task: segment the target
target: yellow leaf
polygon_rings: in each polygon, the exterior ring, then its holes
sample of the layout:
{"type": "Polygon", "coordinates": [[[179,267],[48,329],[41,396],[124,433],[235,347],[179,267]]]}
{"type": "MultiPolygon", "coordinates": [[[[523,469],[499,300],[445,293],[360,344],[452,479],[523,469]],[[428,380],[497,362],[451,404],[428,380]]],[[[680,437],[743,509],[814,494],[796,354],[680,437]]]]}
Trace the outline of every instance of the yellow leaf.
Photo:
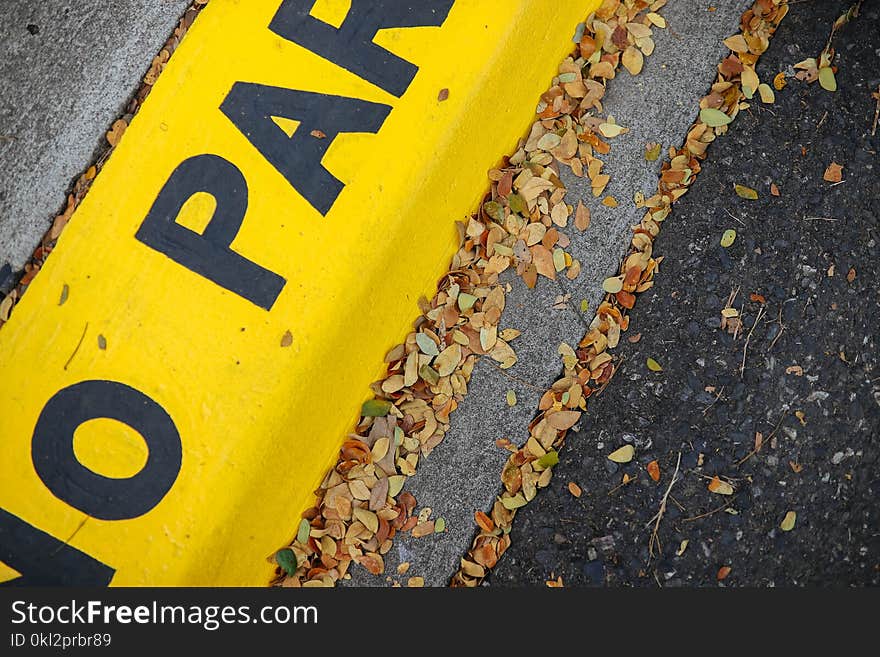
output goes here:
{"type": "Polygon", "coordinates": [[[774,77],[773,81],[773,85],[776,90],[782,90],[787,84],[786,76],[784,72],[780,72],[774,77]]]}
{"type": "Polygon", "coordinates": [[[797,515],[795,511],[788,511],[785,516],[780,525],[780,529],[787,532],[792,530],[795,526],[797,515]]]}
{"type": "Polygon", "coordinates": [[[819,68],[818,77],[821,87],[826,90],[833,92],[837,90],[837,85],[834,73],[830,67],[819,68]]]}
{"type": "Polygon", "coordinates": [[[355,516],[367,529],[373,533],[378,532],[378,518],[375,513],[366,509],[355,507],[352,510],[355,516]]]}
{"type": "Polygon", "coordinates": [[[623,276],[616,276],[614,277],[610,277],[605,279],[602,286],[604,291],[611,294],[615,294],[621,291],[623,287],[623,276]]]}
{"type": "Polygon", "coordinates": [[[608,207],[618,207],[618,203],[615,197],[611,196],[607,196],[602,200],[602,204],[608,207]]]}
{"type": "Polygon", "coordinates": [[[736,184],[734,185],[736,194],[742,198],[750,200],[758,200],[758,195],[757,191],[751,188],[747,187],[743,185],[736,184]]]}
{"type": "Polygon", "coordinates": [[[751,99],[755,91],[758,90],[760,83],[759,78],[752,67],[745,66],[741,74],[742,87],[743,93],[747,99],[751,99]]]}
{"type": "Polygon", "coordinates": [[[758,87],[758,91],[762,102],[766,104],[775,103],[775,95],[773,91],[770,86],[765,83],[761,83],[758,87]]]}
{"type": "Polygon", "coordinates": [[[738,53],[747,53],[749,49],[747,42],[742,34],[737,34],[726,39],[722,42],[732,51],[738,53]]]}
{"type": "Polygon", "coordinates": [[[601,134],[607,138],[611,138],[616,137],[628,131],[628,129],[615,123],[610,123],[606,122],[599,125],[599,130],[601,134]]]}
{"type": "Polygon", "coordinates": [[[734,229],[726,229],[721,238],[720,243],[722,247],[727,248],[731,246],[734,242],[737,234],[734,229]]]}
{"type": "Polygon", "coordinates": [[[662,372],[662,367],[656,360],[652,358],[648,358],[646,362],[649,370],[655,372],[662,372]]]}
{"type": "Polygon", "coordinates": [[[665,18],[653,11],[646,14],[646,16],[651,23],[656,26],[660,28],[666,28],[667,24],[665,18]]]}
{"type": "Polygon", "coordinates": [[[627,444],[608,455],[608,459],[616,463],[628,463],[633,459],[635,450],[632,445],[627,444]]]}

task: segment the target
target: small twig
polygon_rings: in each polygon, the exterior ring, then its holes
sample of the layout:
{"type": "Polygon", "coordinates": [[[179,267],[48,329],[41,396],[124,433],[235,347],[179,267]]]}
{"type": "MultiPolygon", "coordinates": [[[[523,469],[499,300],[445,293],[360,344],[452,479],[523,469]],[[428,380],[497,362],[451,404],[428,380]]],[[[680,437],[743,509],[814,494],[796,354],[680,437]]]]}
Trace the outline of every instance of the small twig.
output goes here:
{"type": "Polygon", "coordinates": [[[730,211],[725,208],[724,207],[725,212],[732,218],[743,226],[747,225],[741,220],[730,212],[730,211]]]}
{"type": "Polygon", "coordinates": [[[684,519],[683,522],[693,521],[714,515],[716,513],[727,508],[732,504],[733,500],[729,500],[722,505],[708,512],[684,519]]]}
{"type": "Polygon", "coordinates": [[[762,441],[761,446],[752,450],[745,456],[734,464],[737,468],[750,458],[758,453],[765,443],[769,444],[774,435],[776,434],[787,414],[785,412],[777,422],[771,433],[762,441]]]}
{"type": "Polygon", "coordinates": [[[872,128],[871,135],[875,136],[878,124],[878,120],[880,120],[880,84],[877,90],[873,95],[877,100],[877,104],[875,110],[872,128]]]}
{"type": "Polygon", "coordinates": [[[715,398],[712,403],[707,406],[703,411],[702,414],[705,415],[711,407],[712,408],[715,404],[720,398],[723,393],[725,385],[724,387],[723,385],[715,398]]]}
{"type": "Polygon", "coordinates": [[[88,322],[86,322],[83,332],[74,350],[63,367],[63,370],[67,370],[74,357],[78,351],[82,344],[88,328],[88,322]]]}
{"type": "Polygon", "coordinates": [[[846,180],[840,180],[840,181],[830,184],[829,187],[833,187],[837,186],[846,182],[846,180]]]}
{"type": "Polygon", "coordinates": [[[816,127],[817,131],[823,124],[827,118],[828,116],[828,112],[826,111],[823,115],[823,116],[818,123],[816,127]]]}
{"type": "Polygon", "coordinates": [[[766,351],[771,351],[778,340],[782,335],[786,329],[786,326],[782,322],[782,312],[783,308],[780,306],[777,322],[780,327],[780,331],[774,338],[766,351]]]}
{"type": "Polygon", "coordinates": [[[717,475],[711,476],[701,473],[695,469],[691,468],[686,471],[697,477],[710,481],[714,480],[716,476],[722,478],[730,483],[737,483],[743,480],[746,477],[733,477],[726,475],[717,475]]]}
{"type": "Polygon", "coordinates": [[[610,495],[622,487],[630,484],[638,478],[638,473],[631,478],[614,487],[608,491],[608,495],[610,495]]]}
{"type": "Polygon", "coordinates": [[[752,334],[760,321],[765,311],[764,307],[761,306],[751,329],[749,332],[744,346],[742,364],[740,370],[740,374],[741,380],[744,376],[744,371],[746,363],[747,351],[752,334]]]}
{"type": "Polygon", "coordinates": [[[686,510],[685,506],[678,501],[675,497],[670,495],[670,500],[679,508],[681,512],[686,512],[686,510]]]}
{"type": "Polygon", "coordinates": [[[662,549],[658,535],[659,527],[666,510],[668,498],[673,487],[676,482],[679,471],[681,458],[681,452],[679,452],[676,467],[671,480],[663,496],[658,512],[645,526],[649,526],[653,521],[654,526],[649,543],[649,560],[654,557],[654,547],[656,543],[658,554],[662,549]]]}
{"type": "Polygon", "coordinates": [[[804,221],[820,220],[830,222],[835,222],[839,219],[828,217],[810,216],[808,217],[804,217],[804,221]]]}

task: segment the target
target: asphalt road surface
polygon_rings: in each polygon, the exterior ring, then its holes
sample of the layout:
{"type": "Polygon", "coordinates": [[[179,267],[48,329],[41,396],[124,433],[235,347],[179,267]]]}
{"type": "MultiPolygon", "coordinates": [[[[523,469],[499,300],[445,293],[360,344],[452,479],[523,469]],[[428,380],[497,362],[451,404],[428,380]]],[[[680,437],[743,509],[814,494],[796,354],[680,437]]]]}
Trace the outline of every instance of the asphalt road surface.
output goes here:
{"type": "MultiPolygon", "coordinates": [[[[859,16],[835,34],[838,91],[834,92],[791,78],[771,106],[755,101],[714,145],[695,185],[676,205],[654,250],[665,257],[654,287],[636,302],[628,335],[641,334],[639,342],[622,341],[617,353],[626,360],[607,389],[591,402],[580,432],[569,437],[550,487],[516,515],[510,548],[488,580],[490,586],[539,585],[560,575],[567,586],[730,586],[871,585],[880,583],[880,481],[877,440],[880,427],[880,374],[877,351],[880,298],[877,293],[880,190],[877,155],[880,133],[870,135],[877,102],[870,94],[880,85],[880,1],[867,0],[859,16]],[[741,311],[743,325],[735,336],[721,326],[721,311],[734,291],[733,307],[741,311]],[[628,442],[634,445],[636,457],[625,466],[611,462],[607,454],[628,442]],[[651,549],[656,517],[680,456],[680,469],[651,549]],[[716,474],[734,488],[732,496],[711,492],[708,485],[716,474]],[[822,180],[831,162],[843,165],[841,183],[822,180]],[[760,198],[748,201],[734,194],[735,183],[756,189],[760,198]],[[718,244],[725,229],[737,230],[736,242],[727,249],[718,244]],[[645,465],[656,459],[661,479],[653,482],[645,465]],[[780,526],[790,510],[796,514],[794,527],[786,532],[780,526]],[[579,499],[568,492],[569,481],[584,489],[579,499]],[[663,372],[648,371],[648,357],[660,362],[663,372]],[[756,432],[762,435],[762,448],[755,454],[756,432]],[[624,473],[635,479],[621,487],[624,473]]],[[[795,3],[757,68],[763,82],[823,50],[834,19],[852,3],[795,3]]]]}

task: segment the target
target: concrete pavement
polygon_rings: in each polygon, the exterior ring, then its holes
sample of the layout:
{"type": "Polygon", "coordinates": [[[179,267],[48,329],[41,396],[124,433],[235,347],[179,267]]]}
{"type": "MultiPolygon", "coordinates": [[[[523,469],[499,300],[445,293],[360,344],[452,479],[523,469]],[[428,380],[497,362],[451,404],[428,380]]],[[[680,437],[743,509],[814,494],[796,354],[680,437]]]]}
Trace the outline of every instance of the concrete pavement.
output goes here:
{"type": "Polygon", "coordinates": [[[150,64],[188,5],[189,0],[114,0],[95,2],[4,0],[0,25],[0,167],[4,171],[0,185],[0,290],[13,271],[20,270],[64,204],[66,191],[75,177],[81,174],[104,143],[103,136],[137,89],[150,64]]]}
{"type": "MultiPolygon", "coordinates": [[[[519,362],[504,372],[484,357],[475,367],[464,402],[451,416],[451,428],[441,445],[424,460],[406,486],[422,507],[431,507],[433,516],[445,518],[447,532],[415,539],[409,534],[398,535],[386,558],[386,573],[393,573],[399,562],[411,562],[406,576],[424,576],[426,586],[445,586],[473,538],[475,510],[488,510],[499,491],[499,475],[509,453],[495,446],[496,439],[508,437],[515,444],[524,443],[540,397],[562,371],[557,348],[562,341],[574,346],[583,335],[603,295],[602,280],[615,272],[630,240],[630,226],[639,222],[644,211],[635,207],[633,196],[637,190],[648,196],[655,191],[662,158],[655,162],[646,162],[643,149],[648,141],[660,142],[665,150],[671,145],[680,145],[698,110],[698,102],[714,79],[715,66],[727,49],[721,41],[737,30],[740,14],[752,3],[739,0],[708,10],[713,3],[702,0],[679,0],[662,8],[670,29],[655,31],[656,49],[635,78],[623,70],[609,83],[604,108],[631,131],[612,140],[612,149],[603,159],[611,180],[604,195],[614,195],[620,206],[609,209],[590,193],[589,180],[577,178],[564,166],[562,179],[570,191],[565,202],[576,204],[581,198],[593,214],[590,228],[583,233],[569,228],[572,255],[583,263],[581,275],[574,281],[540,279],[536,288],[529,291],[518,277],[507,277],[512,287],[499,326],[520,329],[522,336],[513,342],[519,362]],[[567,308],[553,309],[558,295],[572,295],[567,308]],[[510,408],[505,400],[507,390],[514,390],[519,402],[510,408]],[[589,312],[580,314],[580,300],[587,299],[589,312]]],[[[386,580],[354,567],[349,585],[384,585],[386,580]]]]}

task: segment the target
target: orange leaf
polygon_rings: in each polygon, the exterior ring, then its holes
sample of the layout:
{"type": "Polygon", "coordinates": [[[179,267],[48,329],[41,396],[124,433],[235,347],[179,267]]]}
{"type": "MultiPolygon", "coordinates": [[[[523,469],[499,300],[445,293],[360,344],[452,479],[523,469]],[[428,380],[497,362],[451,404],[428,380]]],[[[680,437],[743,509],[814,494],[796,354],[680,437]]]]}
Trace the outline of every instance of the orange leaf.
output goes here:
{"type": "Polygon", "coordinates": [[[722,566],[719,570],[717,574],[717,580],[720,581],[724,580],[730,573],[732,569],[730,566],[722,566]]]}
{"type": "Polygon", "coordinates": [[[495,528],[494,522],[492,520],[488,515],[481,511],[477,511],[475,514],[475,521],[480,528],[484,531],[488,533],[492,532],[495,528]]]}
{"type": "Polygon", "coordinates": [[[832,161],[824,172],[823,179],[828,182],[835,183],[842,181],[842,172],[843,166],[832,161]]]}
{"type": "Polygon", "coordinates": [[[660,480],[660,469],[657,460],[654,460],[647,464],[646,468],[652,480],[656,482],[660,480]]]}
{"type": "Polygon", "coordinates": [[[579,498],[582,493],[582,489],[574,482],[568,482],[568,490],[574,497],[579,498]]]}

